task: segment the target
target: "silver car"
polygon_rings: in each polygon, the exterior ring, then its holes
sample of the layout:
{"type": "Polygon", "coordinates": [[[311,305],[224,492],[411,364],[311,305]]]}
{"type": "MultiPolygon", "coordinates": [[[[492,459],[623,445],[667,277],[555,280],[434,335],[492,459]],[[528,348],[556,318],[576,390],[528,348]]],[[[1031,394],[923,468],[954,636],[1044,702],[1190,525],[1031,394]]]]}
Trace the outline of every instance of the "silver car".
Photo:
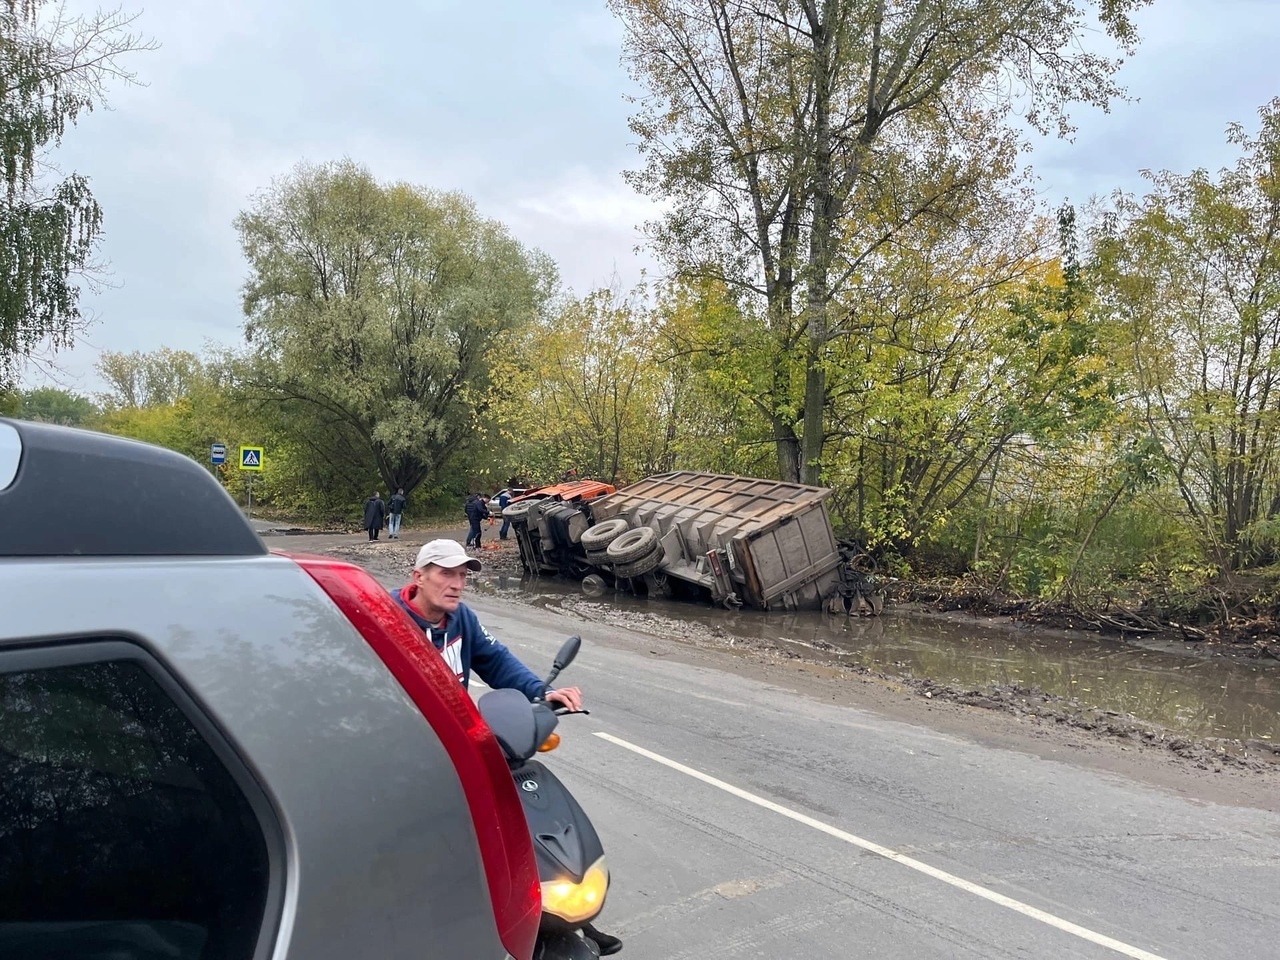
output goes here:
{"type": "Polygon", "coordinates": [[[460,684],[379,584],[358,567],[326,559],[269,553],[219,484],[191,459],[153,446],[68,428],[0,420],[0,956],[8,960],[76,960],[446,958],[527,960],[533,952],[541,907],[529,829],[501,751],[460,684]]]}

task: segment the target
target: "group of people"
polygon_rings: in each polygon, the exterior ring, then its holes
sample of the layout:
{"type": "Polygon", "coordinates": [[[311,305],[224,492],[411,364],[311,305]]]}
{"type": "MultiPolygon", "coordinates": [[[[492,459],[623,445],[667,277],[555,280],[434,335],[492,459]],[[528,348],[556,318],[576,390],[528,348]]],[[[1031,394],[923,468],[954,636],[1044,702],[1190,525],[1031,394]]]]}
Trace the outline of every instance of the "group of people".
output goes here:
{"type": "Polygon", "coordinates": [[[365,503],[364,509],[363,528],[367,533],[370,541],[378,540],[381,529],[386,526],[389,533],[389,539],[398,539],[404,510],[407,501],[402,488],[398,488],[396,493],[386,502],[382,500],[380,492],[376,492],[365,503]]]}
{"type": "MultiPolygon", "coordinates": [[[[380,492],[376,492],[365,501],[362,529],[367,532],[369,541],[377,541],[384,526],[388,529],[389,539],[398,539],[405,507],[407,500],[402,487],[387,501],[383,501],[380,492]]],[[[465,547],[480,549],[483,522],[490,517],[490,496],[483,494],[474,494],[467,500],[464,508],[470,527],[465,547]]],[[[496,497],[500,511],[504,510],[512,498],[509,489],[503,489],[496,497]]],[[[510,521],[504,517],[498,536],[503,540],[509,539],[510,521]]]]}

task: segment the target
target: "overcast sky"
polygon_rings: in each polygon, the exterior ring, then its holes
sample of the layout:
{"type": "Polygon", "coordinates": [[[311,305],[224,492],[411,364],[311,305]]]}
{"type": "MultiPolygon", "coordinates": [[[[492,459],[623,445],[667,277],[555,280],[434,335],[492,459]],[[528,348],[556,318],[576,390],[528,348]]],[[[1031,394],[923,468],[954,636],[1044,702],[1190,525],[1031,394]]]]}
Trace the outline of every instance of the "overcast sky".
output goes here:
{"type": "MultiPolygon", "coordinates": [[[[521,240],[555,257],[565,283],[581,292],[618,276],[628,286],[650,262],[634,252],[649,205],[621,180],[637,157],[627,123],[630,82],[619,62],[621,31],[600,0],[490,0],[468,12],[459,0],[385,0],[356,15],[357,4],[328,0],[152,0],[137,25],[163,45],[132,60],[145,87],[114,89],[110,111],[94,112],[69,133],[58,163],[87,175],[107,217],[101,253],[110,264],[113,286],[83,301],[98,319],[84,343],[58,357],[58,384],[89,394],[102,388],[92,369],[98,349],[200,348],[209,339],[232,345],[240,340],[239,289],[246,275],[231,221],[256,191],[303,159],[318,162],[350,156],[379,177],[468,192],[485,214],[505,221],[521,240]]],[[[1077,202],[1118,187],[1140,189],[1140,168],[1216,168],[1233,161],[1223,133],[1233,119],[1255,129],[1257,108],[1280,92],[1278,0],[1157,0],[1139,16],[1144,43],[1121,77],[1138,102],[1116,105],[1110,114],[1080,109],[1075,143],[1041,142],[1032,159],[1046,203],[1077,202]]],[[[49,381],[34,368],[25,379],[30,386],[49,381]]]]}

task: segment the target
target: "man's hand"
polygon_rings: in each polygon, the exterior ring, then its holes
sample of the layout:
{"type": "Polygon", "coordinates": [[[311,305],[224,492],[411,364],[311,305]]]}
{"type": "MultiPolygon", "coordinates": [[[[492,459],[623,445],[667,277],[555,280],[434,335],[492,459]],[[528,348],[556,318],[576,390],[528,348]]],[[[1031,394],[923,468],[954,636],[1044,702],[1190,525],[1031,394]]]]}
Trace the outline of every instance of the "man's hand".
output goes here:
{"type": "Polygon", "coordinates": [[[579,688],[574,687],[556,689],[548,692],[545,696],[545,700],[550,703],[557,703],[575,711],[582,710],[582,697],[579,688]]]}

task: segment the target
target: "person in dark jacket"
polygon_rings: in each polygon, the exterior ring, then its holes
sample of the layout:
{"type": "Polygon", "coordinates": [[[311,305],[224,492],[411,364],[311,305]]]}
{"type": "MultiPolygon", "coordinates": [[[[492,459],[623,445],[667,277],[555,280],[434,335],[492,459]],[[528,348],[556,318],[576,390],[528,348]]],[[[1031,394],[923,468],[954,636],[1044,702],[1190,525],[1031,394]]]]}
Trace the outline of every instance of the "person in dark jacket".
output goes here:
{"type": "Polygon", "coordinates": [[[473,546],[478,549],[481,541],[482,522],[489,517],[488,498],[483,495],[475,495],[468,501],[465,508],[467,516],[470,522],[470,528],[466,544],[469,547],[473,546]]]}
{"type": "Polygon", "coordinates": [[[368,533],[368,540],[373,541],[378,540],[380,531],[385,522],[386,516],[386,506],[380,495],[379,491],[365,502],[363,527],[368,533]]]}
{"type": "MultiPolygon", "coordinates": [[[[543,694],[543,681],[482,626],[476,614],[461,599],[469,571],[480,571],[482,566],[479,560],[468,555],[463,546],[452,540],[438,539],[427,543],[419,550],[410,584],[392,592],[393,597],[430,639],[465,688],[473,669],[483,682],[493,689],[518,689],[531,701],[543,694]]],[[[576,710],[581,709],[582,699],[578,687],[547,690],[545,700],[576,710]]]]}
{"type": "MultiPolygon", "coordinates": [[[[510,489],[504,489],[498,495],[498,502],[500,510],[504,511],[511,499],[511,494],[510,489]]],[[[508,538],[510,525],[510,520],[504,516],[499,535],[500,539],[504,540],[508,538]]]]}
{"type": "Polygon", "coordinates": [[[388,502],[388,523],[389,539],[398,539],[403,511],[407,501],[402,488],[398,488],[396,494],[392,495],[388,502]]]}

